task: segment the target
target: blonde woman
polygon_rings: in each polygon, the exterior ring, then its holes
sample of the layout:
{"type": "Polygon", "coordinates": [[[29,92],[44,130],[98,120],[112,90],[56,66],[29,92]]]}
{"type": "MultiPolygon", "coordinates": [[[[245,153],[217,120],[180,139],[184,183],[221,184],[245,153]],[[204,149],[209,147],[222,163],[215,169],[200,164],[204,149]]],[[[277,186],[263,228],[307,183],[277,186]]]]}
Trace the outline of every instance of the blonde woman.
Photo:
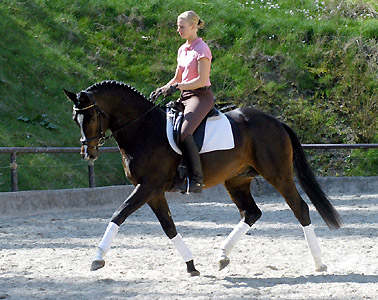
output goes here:
{"type": "Polygon", "coordinates": [[[202,29],[205,24],[194,11],[186,11],[178,16],[177,21],[177,31],[186,42],[179,48],[177,58],[177,66],[175,76],[164,86],[154,91],[151,95],[152,101],[162,94],[166,96],[171,95],[177,88],[182,92],[179,100],[184,106],[184,119],[181,130],[181,138],[180,138],[183,155],[188,164],[189,174],[190,179],[188,185],[175,188],[194,193],[202,193],[203,177],[202,168],[197,146],[193,138],[192,134],[214,105],[214,98],[211,89],[210,74],[212,55],[208,45],[197,35],[198,29],[202,29]]]}

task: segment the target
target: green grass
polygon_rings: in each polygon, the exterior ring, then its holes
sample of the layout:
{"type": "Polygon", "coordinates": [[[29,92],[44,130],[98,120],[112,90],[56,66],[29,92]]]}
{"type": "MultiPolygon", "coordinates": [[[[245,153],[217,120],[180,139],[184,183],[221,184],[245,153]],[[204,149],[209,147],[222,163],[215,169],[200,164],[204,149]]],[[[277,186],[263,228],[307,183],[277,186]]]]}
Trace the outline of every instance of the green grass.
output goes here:
{"type": "MultiPolygon", "coordinates": [[[[214,57],[211,78],[218,104],[233,102],[236,106],[254,105],[274,115],[294,128],[303,143],[370,143],[377,137],[378,53],[378,6],[376,1],[316,1],[303,0],[261,1],[208,0],[199,2],[151,0],[141,1],[127,0],[62,1],[54,0],[2,0],[0,4],[0,30],[2,34],[0,45],[0,147],[21,146],[78,146],[79,131],[71,119],[71,105],[62,92],[63,88],[78,92],[98,81],[114,79],[129,83],[147,95],[155,88],[167,82],[174,74],[177,50],[182,41],[176,32],[176,16],[184,10],[194,9],[207,23],[200,35],[209,43],[214,57]]],[[[20,155],[20,190],[87,186],[86,165],[78,156],[62,155],[20,155]],[[54,181],[47,183],[53,175],[54,181]]],[[[98,185],[126,183],[118,155],[103,154],[95,165],[98,185]]],[[[0,154],[0,191],[9,191],[9,156],[0,154]]],[[[350,162],[349,176],[360,167],[350,162]]],[[[374,155],[369,160],[373,169],[378,169],[374,155]]],[[[339,170],[345,167],[337,162],[333,168],[339,170]]]]}

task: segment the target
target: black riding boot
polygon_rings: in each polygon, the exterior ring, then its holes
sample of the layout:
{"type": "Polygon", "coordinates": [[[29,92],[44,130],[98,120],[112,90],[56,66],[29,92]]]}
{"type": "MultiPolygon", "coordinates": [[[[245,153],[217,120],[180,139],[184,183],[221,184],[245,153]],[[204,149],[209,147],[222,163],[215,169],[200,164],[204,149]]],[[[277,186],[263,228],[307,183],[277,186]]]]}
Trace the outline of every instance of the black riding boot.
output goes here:
{"type": "Polygon", "coordinates": [[[186,186],[183,186],[182,190],[191,193],[202,193],[203,178],[202,167],[200,159],[199,152],[198,148],[194,140],[192,135],[188,135],[182,143],[181,141],[183,155],[188,163],[189,175],[189,181],[186,186]]]}

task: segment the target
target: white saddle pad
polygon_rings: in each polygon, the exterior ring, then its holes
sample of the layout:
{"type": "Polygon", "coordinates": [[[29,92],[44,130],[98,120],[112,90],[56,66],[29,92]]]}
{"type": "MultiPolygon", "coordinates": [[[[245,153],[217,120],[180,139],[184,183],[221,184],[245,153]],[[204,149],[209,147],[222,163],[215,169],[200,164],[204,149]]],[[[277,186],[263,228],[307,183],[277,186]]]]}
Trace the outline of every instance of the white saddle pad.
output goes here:
{"type": "MultiPolygon", "coordinates": [[[[206,123],[204,139],[203,146],[199,152],[200,154],[209,152],[213,151],[234,149],[234,137],[233,137],[231,125],[227,117],[222,113],[217,116],[213,117],[207,119],[206,123]]],[[[170,145],[174,151],[181,155],[182,153],[176,144],[173,137],[173,116],[167,109],[167,114],[166,131],[168,140],[170,145]]]]}

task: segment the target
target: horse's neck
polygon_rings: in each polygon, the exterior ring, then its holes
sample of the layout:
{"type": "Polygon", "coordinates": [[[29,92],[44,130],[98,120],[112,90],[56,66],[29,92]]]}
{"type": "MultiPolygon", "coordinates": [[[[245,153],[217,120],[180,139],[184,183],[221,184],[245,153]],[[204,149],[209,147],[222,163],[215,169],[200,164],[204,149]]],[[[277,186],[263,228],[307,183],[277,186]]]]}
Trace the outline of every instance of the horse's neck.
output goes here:
{"type": "Polygon", "coordinates": [[[139,98],[140,96],[131,91],[129,92],[124,92],[117,90],[105,93],[100,93],[98,96],[97,102],[103,110],[109,117],[109,129],[113,132],[118,130],[122,128],[122,127],[140,117],[146,111],[152,106],[147,100],[139,98]]]}
{"type": "Polygon", "coordinates": [[[145,99],[139,99],[138,96],[132,95],[126,99],[118,96],[111,99],[111,105],[108,105],[109,109],[108,111],[110,123],[109,126],[118,144],[121,148],[125,148],[127,145],[139,143],[140,140],[148,140],[153,137],[157,137],[165,132],[165,120],[164,115],[159,108],[152,105],[145,99]]]}

